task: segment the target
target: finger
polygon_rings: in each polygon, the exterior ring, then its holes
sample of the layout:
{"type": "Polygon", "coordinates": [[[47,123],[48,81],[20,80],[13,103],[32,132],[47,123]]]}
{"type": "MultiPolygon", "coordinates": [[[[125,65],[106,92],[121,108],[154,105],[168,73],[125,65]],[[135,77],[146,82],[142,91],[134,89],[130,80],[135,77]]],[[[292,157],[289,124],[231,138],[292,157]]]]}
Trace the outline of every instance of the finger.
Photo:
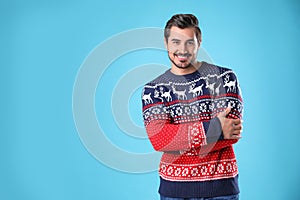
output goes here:
{"type": "Polygon", "coordinates": [[[231,107],[229,105],[224,111],[224,116],[226,116],[230,113],[231,109],[231,107]]]}
{"type": "Polygon", "coordinates": [[[242,125],[240,124],[237,125],[233,124],[233,129],[236,130],[242,130],[242,125]]]}
{"type": "Polygon", "coordinates": [[[243,131],[243,127],[240,123],[238,131],[239,129],[240,132],[241,134],[243,131]]]}
{"type": "Polygon", "coordinates": [[[224,111],[220,112],[218,116],[225,118],[230,112],[231,111],[231,107],[227,107],[224,111]]]}
{"type": "Polygon", "coordinates": [[[238,119],[232,119],[232,121],[235,125],[242,124],[242,120],[238,119]]]}
{"type": "Polygon", "coordinates": [[[239,135],[237,135],[236,134],[235,139],[241,139],[243,137],[239,135]]]}
{"type": "Polygon", "coordinates": [[[241,135],[241,131],[240,130],[236,130],[232,132],[232,135],[241,135]]]}
{"type": "Polygon", "coordinates": [[[242,138],[241,134],[232,134],[231,137],[233,139],[238,139],[242,138]]]}

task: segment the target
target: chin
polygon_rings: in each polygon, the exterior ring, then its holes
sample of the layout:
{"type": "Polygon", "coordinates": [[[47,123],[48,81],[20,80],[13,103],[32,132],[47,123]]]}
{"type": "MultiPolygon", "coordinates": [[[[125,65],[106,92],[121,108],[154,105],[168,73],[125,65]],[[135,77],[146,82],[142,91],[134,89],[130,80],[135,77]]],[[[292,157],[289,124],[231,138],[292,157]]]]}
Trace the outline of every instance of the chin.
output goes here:
{"type": "Polygon", "coordinates": [[[181,63],[179,63],[175,65],[177,68],[184,69],[190,68],[192,66],[191,63],[185,64],[184,65],[181,63]]]}
{"type": "Polygon", "coordinates": [[[176,67],[181,69],[185,69],[189,68],[193,66],[192,61],[194,60],[187,60],[187,61],[183,63],[178,60],[177,60],[175,56],[171,56],[169,53],[168,56],[170,60],[176,67]]]}

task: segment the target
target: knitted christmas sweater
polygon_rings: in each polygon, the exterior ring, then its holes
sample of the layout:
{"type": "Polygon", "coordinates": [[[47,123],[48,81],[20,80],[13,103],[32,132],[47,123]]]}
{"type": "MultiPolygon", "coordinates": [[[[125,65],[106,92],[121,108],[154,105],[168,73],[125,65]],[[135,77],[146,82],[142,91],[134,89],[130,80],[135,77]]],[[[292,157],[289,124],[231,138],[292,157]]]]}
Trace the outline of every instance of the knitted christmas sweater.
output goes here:
{"type": "Polygon", "coordinates": [[[232,145],[238,141],[234,140],[223,139],[222,129],[217,115],[229,106],[232,108],[227,118],[241,118],[243,107],[239,84],[233,71],[229,69],[202,62],[201,67],[193,73],[185,75],[175,75],[169,70],[144,86],[142,97],[143,105],[143,116],[147,134],[155,150],[163,152],[159,168],[160,182],[159,193],[165,196],[185,198],[210,197],[239,194],[237,177],[238,171],[235,154],[232,145]]]}

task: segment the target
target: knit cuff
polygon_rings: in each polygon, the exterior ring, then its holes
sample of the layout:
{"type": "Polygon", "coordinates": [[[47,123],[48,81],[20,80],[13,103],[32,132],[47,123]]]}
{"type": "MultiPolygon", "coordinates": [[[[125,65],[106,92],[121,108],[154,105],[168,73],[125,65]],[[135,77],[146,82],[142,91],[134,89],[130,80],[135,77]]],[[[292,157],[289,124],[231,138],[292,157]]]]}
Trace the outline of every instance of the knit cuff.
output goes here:
{"type": "Polygon", "coordinates": [[[207,144],[206,139],[206,137],[203,125],[202,123],[195,123],[191,126],[190,126],[188,131],[189,137],[190,148],[193,149],[197,148],[203,145],[205,145],[207,144]]]}
{"type": "Polygon", "coordinates": [[[221,123],[218,117],[216,117],[207,122],[203,122],[206,135],[206,139],[208,144],[216,142],[219,140],[225,139],[223,137],[223,135],[221,123]]]}

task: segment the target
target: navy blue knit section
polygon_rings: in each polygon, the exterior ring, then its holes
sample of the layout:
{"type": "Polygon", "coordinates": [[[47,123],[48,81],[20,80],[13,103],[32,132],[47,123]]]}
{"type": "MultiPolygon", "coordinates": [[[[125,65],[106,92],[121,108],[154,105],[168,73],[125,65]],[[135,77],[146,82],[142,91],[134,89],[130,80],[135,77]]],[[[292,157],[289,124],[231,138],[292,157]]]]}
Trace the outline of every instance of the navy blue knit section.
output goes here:
{"type": "Polygon", "coordinates": [[[165,73],[162,74],[149,83],[151,86],[151,84],[162,83],[174,82],[179,83],[184,83],[189,81],[194,80],[200,77],[206,77],[213,74],[214,75],[219,75],[225,72],[231,70],[228,68],[222,67],[211,64],[204,62],[202,62],[202,64],[200,68],[194,72],[190,74],[182,75],[177,75],[173,73],[172,73],[170,69],[166,70],[165,73]]]}
{"type": "Polygon", "coordinates": [[[220,121],[218,117],[216,117],[208,121],[203,122],[203,125],[205,130],[206,136],[206,140],[208,144],[211,143],[216,142],[216,141],[224,139],[223,136],[222,129],[220,121]]]}
{"type": "Polygon", "coordinates": [[[239,194],[238,180],[238,176],[232,178],[208,181],[190,182],[183,182],[169,181],[165,180],[162,178],[160,178],[160,184],[159,193],[164,196],[168,197],[179,198],[204,198],[221,196],[234,195],[239,194]]]}

